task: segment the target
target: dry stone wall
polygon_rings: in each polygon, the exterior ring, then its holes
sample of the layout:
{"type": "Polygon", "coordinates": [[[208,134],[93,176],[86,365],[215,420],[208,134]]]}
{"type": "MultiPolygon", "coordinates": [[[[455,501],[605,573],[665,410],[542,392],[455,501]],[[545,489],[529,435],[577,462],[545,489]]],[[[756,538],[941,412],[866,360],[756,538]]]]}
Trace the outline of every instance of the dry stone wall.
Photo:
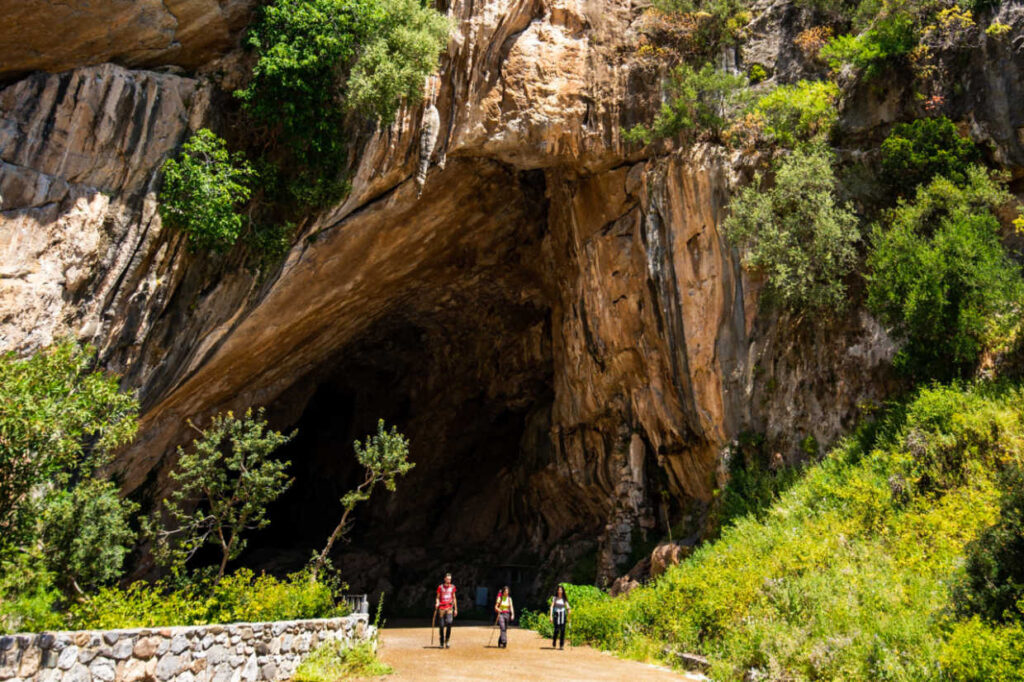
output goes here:
{"type": "Polygon", "coordinates": [[[289,679],[303,656],[322,642],[339,641],[354,644],[371,638],[375,630],[365,613],[341,618],[242,624],[24,634],[0,637],[0,681],[67,682],[270,682],[289,679]]]}

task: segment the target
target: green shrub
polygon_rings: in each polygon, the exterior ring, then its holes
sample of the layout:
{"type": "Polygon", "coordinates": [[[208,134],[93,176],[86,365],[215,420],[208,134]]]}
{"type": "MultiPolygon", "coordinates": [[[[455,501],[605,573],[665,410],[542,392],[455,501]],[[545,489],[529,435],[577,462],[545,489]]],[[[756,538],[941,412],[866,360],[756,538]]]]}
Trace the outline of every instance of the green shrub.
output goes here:
{"type": "MultiPolygon", "coordinates": [[[[720,540],[706,543],[648,587],[636,588],[627,596],[574,605],[573,629],[583,638],[602,647],[633,655],[656,655],[677,663],[678,652],[702,653],[711,661],[711,679],[728,680],[757,675],[763,679],[844,679],[943,680],[957,652],[959,623],[950,621],[952,595],[949,585],[962,566],[965,545],[996,520],[1001,482],[999,467],[1024,463],[1024,392],[1017,386],[980,384],[968,387],[933,387],[920,390],[903,405],[894,406],[875,424],[843,442],[822,461],[807,468],[760,519],[745,516],[723,530],[720,540]]],[[[993,662],[1019,659],[1009,630],[976,650],[987,650],[993,662]]]]}
{"type": "Polygon", "coordinates": [[[249,569],[241,569],[217,582],[202,580],[174,588],[163,582],[150,583],[136,582],[123,589],[116,587],[102,588],[73,605],[68,616],[70,626],[76,629],[101,629],[268,621],[334,617],[347,614],[345,604],[336,605],[335,586],[322,581],[312,582],[305,571],[280,579],[265,575],[254,575],[249,569]]]}
{"type": "Polygon", "coordinates": [[[63,622],[61,615],[55,608],[63,599],[60,591],[55,587],[53,574],[47,570],[38,557],[22,551],[9,552],[0,555],[0,634],[10,634],[18,632],[37,632],[61,629],[63,622]]]}
{"type": "Polygon", "coordinates": [[[937,176],[942,176],[957,184],[965,182],[968,168],[980,159],[978,150],[970,139],[961,137],[952,121],[945,117],[930,119],[919,119],[912,122],[896,125],[881,146],[881,168],[883,181],[902,195],[911,195],[918,185],[926,184],[937,176]]]}
{"type": "Polygon", "coordinates": [[[729,112],[734,106],[745,83],[744,77],[718,70],[709,63],[698,70],[684,63],[674,69],[667,85],[668,100],[662,104],[650,127],[641,124],[623,132],[623,137],[627,142],[648,144],[655,139],[672,137],[681,133],[693,134],[704,129],[716,135],[720,133],[729,112]]]}
{"type": "Polygon", "coordinates": [[[918,45],[919,35],[914,14],[908,8],[909,2],[883,3],[883,9],[872,23],[870,28],[858,35],[845,35],[834,37],[825,45],[820,54],[834,70],[839,70],[845,65],[849,65],[861,71],[865,79],[872,79],[881,76],[896,60],[909,54],[918,45]]]}
{"type": "Polygon", "coordinates": [[[717,55],[723,46],[736,44],[742,40],[744,27],[750,22],[751,17],[746,0],[655,0],[652,4],[663,16],[683,20],[690,30],[684,51],[694,58],[711,59],[717,55]]]}
{"type": "Polygon", "coordinates": [[[765,120],[765,132],[782,146],[792,146],[799,142],[807,141],[817,138],[827,138],[838,120],[838,106],[839,90],[837,85],[830,81],[801,81],[796,84],[777,88],[759,99],[754,108],[765,120]]]}
{"type": "Polygon", "coordinates": [[[12,352],[0,355],[0,516],[0,549],[18,544],[31,545],[34,538],[41,491],[66,489],[75,478],[91,476],[96,469],[106,464],[113,449],[130,441],[136,431],[138,404],[134,396],[119,391],[117,378],[98,371],[93,371],[95,351],[72,340],[64,340],[23,360],[12,352]]]}
{"type": "Polygon", "coordinates": [[[319,646],[311,652],[301,661],[292,678],[296,682],[334,682],[341,679],[376,677],[391,674],[392,668],[378,659],[375,641],[369,641],[350,646],[338,641],[330,641],[319,646]]]}
{"type": "Polygon", "coordinates": [[[447,42],[450,26],[446,17],[415,0],[387,0],[384,5],[387,16],[385,29],[368,43],[352,69],[347,85],[347,105],[371,117],[378,117],[386,124],[390,124],[403,100],[414,103],[420,101],[425,78],[436,70],[439,54],[447,42]]]}
{"type": "Polygon", "coordinates": [[[843,308],[846,302],[846,290],[843,280],[857,262],[856,244],[859,239],[857,219],[849,207],[838,204],[835,194],[835,180],[830,153],[822,147],[793,151],[779,163],[775,171],[774,186],[769,187],[760,179],[740,192],[729,205],[731,213],[724,223],[725,236],[732,242],[745,250],[744,260],[748,266],[763,273],[766,279],[765,292],[769,298],[792,310],[812,310],[822,315],[843,308]]]}
{"type": "Polygon", "coordinates": [[[1024,680],[1024,625],[1018,622],[1003,626],[994,626],[976,617],[964,622],[956,623],[940,654],[940,664],[948,678],[965,682],[989,682],[997,680],[1004,682],[1024,680]]]}
{"type": "Polygon", "coordinates": [[[205,127],[196,132],[185,144],[177,159],[168,159],[163,166],[163,185],[159,195],[159,209],[162,219],[170,226],[185,232],[192,251],[225,251],[237,242],[246,226],[246,220],[240,209],[250,197],[254,171],[241,154],[229,154],[225,141],[205,127]]]}
{"type": "Polygon", "coordinates": [[[796,467],[782,467],[774,472],[770,467],[770,453],[765,449],[763,435],[745,433],[740,436],[729,454],[729,479],[722,492],[719,520],[720,525],[724,526],[746,516],[762,518],[772,503],[778,499],[779,495],[799,478],[800,469],[796,467]]]}
{"type": "Polygon", "coordinates": [[[129,525],[138,505],[128,500],[122,500],[117,486],[109,481],[89,478],[81,482],[69,491],[63,490],[48,496],[42,510],[40,538],[44,547],[43,563],[57,578],[68,593],[93,590],[102,585],[111,583],[121,577],[124,561],[137,536],[129,525]]]}
{"type": "Polygon", "coordinates": [[[958,591],[959,601],[964,611],[978,614],[992,621],[1024,619],[1024,556],[1024,477],[1019,469],[1008,473],[1007,491],[1001,502],[999,520],[980,534],[967,548],[966,579],[958,591]]]}
{"type": "Polygon", "coordinates": [[[403,98],[414,103],[421,97],[424,78],[435,70],[450,29],[442,14],[413,0],[275,0],[262,8],[248,36],[247,45],[258,54],[250,83],[236,94],[255,121],[268,129],[268,140],[278,147],[275,163],[284,167],[284,192],[300,205],[323,206],[341,197],[348,189],[342,173],[348,161],[348,141],[343,131],[347,111],[354,110],[389,123],[403,98]]]}
{"type": "Polygon", "coordinates": [[[990,209],[1009,198],[982,168],[970,168],[964,187],[939,176],[919,189],[913,203],[901,202],[885,223],[874,227],[868,259],[868,307],[906,343],[897,357],[897,366],[916,377],[946,378],[967,373],[975,366],[982,351],[999,345],[1012,334],[1020,319],[1020,302],[1024,289],[1019,267],[1010,259],[999,238],[1000,225],[990,209]]]}
{"type": "Polygon", "coordinates": [[[519,624],[521,628],[538,632],[542,637],[549,638],[553,636],[553,627],[547,612],[536,612],[528,610],[524,610],[519,617],[519,624]]]}

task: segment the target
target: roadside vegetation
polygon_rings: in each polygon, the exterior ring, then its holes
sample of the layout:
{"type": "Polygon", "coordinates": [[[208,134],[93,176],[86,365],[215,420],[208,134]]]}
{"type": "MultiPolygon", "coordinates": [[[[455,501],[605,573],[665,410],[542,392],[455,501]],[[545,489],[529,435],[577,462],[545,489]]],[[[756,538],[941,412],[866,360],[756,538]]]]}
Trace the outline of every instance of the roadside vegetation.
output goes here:
{"type": "Polygon", "coordinates": [[[272,454],[292,437],[270,428],[261,410],[214,415],[203,429],[189,422],[199,436],[188,446],[179,448],[177,464],[169,476],[176,486],[159,507],[150,510],[123,496],[111,460],[115,450],[131,441],[137,427],[138,403],[132,395],[119,390],[117,377],[95,369],[95,351],[67,339],[24,359],[10,353],[0,356],[0,591],[0,632],[163,626],[330,617],[347,613],[340,595],[345,586],[330,565],[330,546],[349,529],[347,521],[357,502],[366,500],[378,482],[394,492],[398,479],[414,466],[408,460],[408,440],[380,422],[377,434],[355,443],[355,452],[373,485],[362,484],[338,501],[344,518],[323,552],[315,553],[308,568],[282,577],[257,574],[243,567],[229,570],[245,548],[247,533],[270,524],[266,509],[291,483],[287,462],[272,454]],[[156,581],[125,581],[126,559],[134,552],[152,552],[164,575],[156,581]]]}
{"type": "MultiPolygon", "coordinates": [[[[1008,679],[1020,679],[1024,656],[1020,638],[1024,604],[1024,582],[1020,582],[1021,551],[1020,472],[1024,462],[1024,390],[1010,382],[924,387],[861,427],[817,464],[812,465],[762,514],[748,514],[728,522],[718,540],[704,544],[693,555],[649,585],[618,598],[573,588],[572,638],[635,657],[679,663],[678,654],[697,653],[709,657],[712,679],[1008,679]]],[[[544,629],[547,617],[529,623],[544,629]]]]}

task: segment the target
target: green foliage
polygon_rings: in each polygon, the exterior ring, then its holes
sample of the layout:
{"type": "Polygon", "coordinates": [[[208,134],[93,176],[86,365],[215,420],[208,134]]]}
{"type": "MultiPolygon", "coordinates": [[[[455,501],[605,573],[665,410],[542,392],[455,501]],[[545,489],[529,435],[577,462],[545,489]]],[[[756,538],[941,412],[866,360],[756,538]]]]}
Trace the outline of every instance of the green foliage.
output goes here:
{"type": "Polygon", "coordinates": [[[666,86],[667,98],[650,127],[641,124],[622,133],[626,142],[647,144],[656,139],[672,137],[680,133],[695,134],[702,129],[718,135],[726,121],[726,116],[736,104],[746,83],[744,77],[716,69],[709,62],[698,70],[685,63],[675,67],[666,86]]]}
{"type": "Polygon", "coordinates": [[[301,572],[279,579],[264,574],[258,575],[247,569],[240,569],[218,581],[195,581],[175,589],[164,583],[135,582],[123,589],[116,587],[103,588],[72,606],[69,616],[69,626],[78,629],[102,629],[242,622],[254,622],[335,617],[348,613],[344,603],[337,605],[335,592],[336,586],[323,582],[311,582],[307,572],[301,572]]]}
{"type": "Polygon", "coordinates": [[[356,440],[353,444],[357,459],[364,470],[364,480],[354,489],[345,494],[341,500],[343,511],[341,519],[329,537],[323,551],[314,558],[312,573],[314,580],[325,565],[334,543],[346,531],[349,516],[358,503],[369,499],[374,488],[382,483],[387,491],[395,492],[398,478],[407,474],[416,464],[408,461],[409,441],[405,436],[398,432],[396,426],[387,431],[383,418],[377,423],[377,433],[367,437],[365,443],[356,440]]]}
{"type": "Polygon", "coordinates": [[[884,2],[869,29],[857,35],[843,35],[832,38],[821,51],[821,55],[835,71],[848,64],[861,71],[865,79],[872,79],[881,76],[894,62],[910,53],[918,45],[919,33],[913,3],[906,1],[884,2]]]}
{"type": "Polygon", "coordinates": [[[236,94],[254,120],[265,127],[270,141],[283,155],[275,161],[286,169],[286,192],[299,204],[321,206],[340,197],[348,189],[342,175],[348,159],[348,141],[343,131],[346,111],[355,110],[390,123],[403,98],[413,103],[418,100],[425,77],[434,71],[450,30],[447,21],[440,13],[413,0],[276,0],[263,7],[248,36],[247,45],[258,54],[250,83],[236,94]]]}
{"type": "Polygon", "coordinates": [[[230,412],[216,415],[198,439],[192,442],[192,454],[179,447],[177,468],[170,475],[178,487],[163,503],[175,527],[156,532],[157,541],[156,556],[163,562],[179,570],[206,544],[220,545],[221,559],[217,577],[223,576],[228,562],[238,556],[247,544],[242,535],[247,530],[263,528],[268,524],[267,508],[292,482],[284,472],[291,462],[271,459],[271,453],[292,438],[268,428],[261,408],[255,416],[249,408],[241,419],[230,412]]]}
{"type": "Polygon", "coordinates": [[[967,548],[966,579],[958,592],[962,610],[980,615],[991,621],[1020,619],[1024,614],[1024,527],[1024,476],[1019,469],[1010,472],[1005,486],[1007,490],[1002,499],[998,521],[980,534],[967,548]]]}
{"type": "Polygon", "coordinates": [[[333,682],[344,679],[376,677],[389,674],[393,671],[391,667],[379,660],[377,656],[375,641],[368,641],[349,646],[339,641],[331,641],[320,645],[306,656],[298,666],[292,678],[295,682],[333,682]]]}
{"type": "Polygon", "coordinates": [[[753,63],[748,70],[748,78],[751,84],[756,84],[762,82],[768,78],[768,73],[764,66],[757,63],[753,63]]]}
{"type": "Polygon", "coordinates": [[[912,195],[917,186],[928,183],[937,176],[942,176],[958,184],[965,182],[968,169],[979,160],[978,150],[971,140],[960,136],[953,122],[944,117],[917,120],[896,125],[881,146],[881,167],[883,181],[903,196],[912,195]]]}
{"type": "Polygon", "coordinates": [[[59,491],[48,498],[42,512],[40,537],[45,550],[42,557],[44,566],[56,576],[66,591],[81,593],[115,581],[121,577],[124,561],[137,535],[130,527],[130,520],[138,508],[137,504],[120,498],[118,488],[111,481],[90,478],[83,481],[69,491],[59,491]]]}
{"type": "Polygon", "coordinates": [[[351,108],[390,123],[403,100],[415,103],[421,98],[424,79],[436,69],[439,53],[447,42],[450,26],[446,17],[430,8],[426,8],[417,0],[389,0],[383,4],[387,13],[386,28],[367,45],[352,69],[347,86],[347,104],[351,108]]]}
{"type": "Polygon", "coordinates": [[[196,132],[184,145],[182,151],[176,159],[168,159],[163,166],[163,185],[159,195],[159,211],[165,223],[186,233],[192,251],[225,251],[236,243],[246,227],[246,218],[239,210],[250,198],[255,172],[241,154],[229,154],[225,141],[208,129],[204,128],[196,132]]]}
{"type": "Polygon", "coordinates": [[[839,87],[831,81],[801,81],[796,84],[777,88],[759,99],[753,109],[765,119],[765,132],[780,145],[790,147],[800,142],[827,139],[838,119],[839,87]]]}
{"type": "Polygon", "coordinates": [[[897,359],[897,365],[914,376],[946,378],[972,370],[983,350],[994,347],[1009,338],[1020,319],[1020,301],[1024,290],[1019,267],[1009,258],[999,238],[1000,225],[991,210],[1010,198],[983,168],[971,167],[963,187],[939,176],[918,191],[913,203],[901,202],[883,224],[874,226],[868,258],[868,307],[906,343],[897,359]]]}
{"type": "Polygon", "coordinates": [[[940,654],[940,665],[950,679],[966,682],[989,682],[997,680],[1007,682],[1024,680],[1024,625],[1018,622],[1003,626],[994,626],[976,617],[964,622],[956,623],[940,654]]]}
{"type": "Polygon", "coordinates": [[[779,495],[795,482],[800,477],[800,469],[793,467],[782,467],[773,471],[770,466],[770,453],[765,449],[763,437],[757,434],[742,434],[730,454],[729,464],[730,476],[722,494],[719,516],[720,525],[725,526],[747,516],[762,518],[772,504],[778,499],[779,495]]]}
{"type": "Polygon", "coordinates": [[[655,0],[651,5],[665,16],[690,19],[694,29],[689,41],[690,51],[706,59],[714,57],[723,46],[737,44],[742,38],[744,28],[752,18],[746,8],[747,2],[743,0],[655,0]]]}
{"type": "Polygon", "coordinates": [[[67,487],[74,476],[90,476],[95,469],[107,463],[111,450],[130,441],[135,434],[138,405],[134,395],[120,393],[116,377],[92,369],[95,351],[68,338],[23,360],[12,353],[0,354],[0,547],[28,541],[33,533],[40,492],[67,487]]]}
{"type": "Polygon", "coordinates": [[[1012,630],[992,632],[981,642],[963,621],[950,621],[953,596],[949,586],[962,567],[965,545],[996,520],[1003,467],[1024,464],[1024,392],[1017,386],[980,384],[968,387],[923,388],[904,405],[893,406],[875,425],[842,443],[821,462],[807,468],[797,483],[783,493],[762,518],[744,517],[723,530],[720,540],[705,544],[649,587],[640,587],[621,598],[574,603],[573,633],[599,646],[637,656],[655,655],[675,661],[675,652],[698,652],[710,658],[712,679],[740,679],[750,671],[765,679],[846,679],[939,680],[968,662],[963,649],[986,652],[991,669],[1007,670],[1021,655],[1012,630]]]}
{"type": "MultiPolygon", "coordinates": [[[[565,591],[570,607],[569,627],[567,631],[567,638],[574,642],[581,643],[590,637],[590,628],[587,624],[591,620],[585,620],[582,629],[577,628],[575,614],[579,608],[585,613],[590,609],[599,608],[604,604],[614,604],[614,600],[604,591],[592,585],[583,584],[561,583],[565,591]]],[[[551,637],[553,633],[553,628],[547,611],[541,612],[524,611],[520,616],[520,627],[533,630],[545,637],[551,637]]],[[[549,597],[546,603],[549,607],[552,599],[549,597]]]]}
{"type": "Polygon", "coordinates": [[[1009,25],[998,21],[994,21],[985,29],[985,34],[991,38],[1000,39],[1009,33],[1013,28],[1009,25]]]}
{"type": "Polygon", "coordinates": [[[857,219],[849,207],[838,204],[835,194],[835,180],[830,153],[823,148],[796,149],[780,162],[775,171],[774,186],[768,187],[759,180],[742,190],[731,202],[731,214],[724,223],[725,233],[729,240],[745,250],[744,263],[766,275],[766,296],[793,311],[810,310],[823,314],[843,308],[846,302],[846,290],[843,279],[852,269],[856,261],[856,244],[859,239],[857,219]]]}
{"type": "Polygon", "coordinates": [[[519,616],[519,626],[524,629],[536,631],[543,637],[550,638],[553,633],[553,628],[547,613],[543,612],[527,610],[523,610],[519,616]]]}
{"type": "Polygon", "coordinates": [[[0,554],[0,634],[9,634],[19,632],[37,632],[60,629],[62,625],[61,615],[53,608],[62,598],[60,591],[55,587],[53,574],[44,567],[38,557],[22,551],[0,554]]]}

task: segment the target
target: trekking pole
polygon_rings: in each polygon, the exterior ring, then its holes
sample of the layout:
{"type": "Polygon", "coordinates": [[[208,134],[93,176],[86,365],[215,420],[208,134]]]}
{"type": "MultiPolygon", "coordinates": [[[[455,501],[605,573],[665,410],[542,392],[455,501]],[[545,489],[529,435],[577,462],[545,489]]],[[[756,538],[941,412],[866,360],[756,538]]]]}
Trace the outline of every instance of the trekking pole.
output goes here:
{"type": "Polygon", "coordinates": [[[432,648],[433,644],[434,634],[434,629],[436,621],[437,612],[437,608],[435,607],[433,614],[431,626],[431,638],[430,645],[432,648]]]}
{"type": "Polygon", "coordinates": [[[489,639],[488,648],[491,648],[493,641],[494,634],[496,630],[500,614],[496,616],[495,621],[492,627],[489,639]]]}

